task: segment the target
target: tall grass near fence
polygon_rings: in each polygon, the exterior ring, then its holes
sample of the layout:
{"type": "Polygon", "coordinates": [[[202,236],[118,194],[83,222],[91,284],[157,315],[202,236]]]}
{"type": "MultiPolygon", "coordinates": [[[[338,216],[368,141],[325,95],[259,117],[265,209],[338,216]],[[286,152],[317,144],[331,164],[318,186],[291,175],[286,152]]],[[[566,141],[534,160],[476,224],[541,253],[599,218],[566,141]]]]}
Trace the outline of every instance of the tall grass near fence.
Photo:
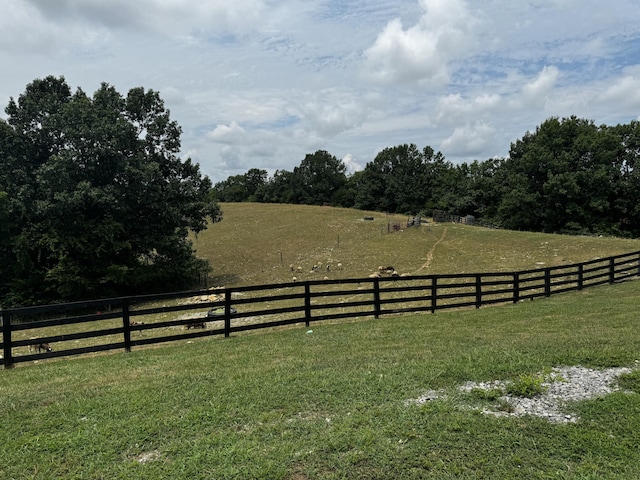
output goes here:
{"type": "Polygon", "coordinates": [[[638,365],[640,348],[640,282],[626,282],[499,307],[315,325],[311,334],[307,328],[276,330],[254,335],[194,339],[192,343],[134,351],[127,355],[112,355],[53,362],[3,372],[0,376],[0,445],[0,478],[31,479],[70,478],[154,479],[235,478],[293,479],[386,478],[408,479],[486,478],[533,479],[634,478],[640,469],[640,375],[633,373],[621,381],[625,391],[565,407],[581,418],[576,424],[553,424],[536,417],[497,418],[484,415],[460,398],[437,399],[420,406],[405,403],[434,388],[452,392],[467,380],[485,381],[531,375],[557,365],[581,365],[593,368],[638,365]]]}

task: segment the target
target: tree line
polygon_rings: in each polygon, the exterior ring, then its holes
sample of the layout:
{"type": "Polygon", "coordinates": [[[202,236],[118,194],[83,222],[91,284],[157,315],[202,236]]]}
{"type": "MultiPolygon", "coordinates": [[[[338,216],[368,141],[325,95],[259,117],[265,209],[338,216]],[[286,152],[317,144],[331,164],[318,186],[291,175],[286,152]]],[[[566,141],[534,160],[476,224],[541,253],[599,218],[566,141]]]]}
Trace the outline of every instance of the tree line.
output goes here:
{"type": "Polygon", "coordinates": [[[420,150],[415,144],[385,148],[360,171],[347,175],[345,163],[323,150],[307,155],[293,171],[279,170],[269,177],[266,170],[252,168],[246,174],[231,176],[213,187],[217,200],[224,202],[288,203],[337,206],[394,213],[430,215],[436,209],[457,215],[474,215],[482,221],[502,228],[553,233],[635,236],[640,234],[640,172],[635,166],[640,160],[640,123],[636,121],[615,126],[597,125],[592,121],[571,116],[563,119],[552,117],[511,144],[508,157],[454,164],[428,146],[420,150]]]}

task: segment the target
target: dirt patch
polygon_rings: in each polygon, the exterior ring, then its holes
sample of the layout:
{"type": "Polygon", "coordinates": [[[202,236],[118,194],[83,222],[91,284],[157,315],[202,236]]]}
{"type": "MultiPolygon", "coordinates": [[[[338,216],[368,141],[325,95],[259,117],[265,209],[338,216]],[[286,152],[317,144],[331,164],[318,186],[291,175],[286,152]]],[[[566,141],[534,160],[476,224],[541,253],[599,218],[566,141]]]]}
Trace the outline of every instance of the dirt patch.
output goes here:
{"type": "MultiPolygon", "coordinates": [[[[572,402],[593,399],[619,390],[615,382],[620,375],[632,372],[631,368],[624,367],[595,370],[579,366],[553,368],[550,372],[536,374],[539,379],[540,393],[529,397],[506,394],[513,382],[506,380],[496,380],[488,382],[468,382],[460,386],[456,396],[462,407],[470,408],[469,398],[476,392],[495,392],[495,401],[489,405],[481,408],[482,413],[500,417],[519,417],[528,415],[540,417],[554,423],[573,423],[579,420],[577,416],[566,411],[567,403],[572,402]]],[[[416,399],[408,400],[406,404],[423,404],[436,399],[449,398],[455,396],[443,391],[430,390],[416,399]]]]}

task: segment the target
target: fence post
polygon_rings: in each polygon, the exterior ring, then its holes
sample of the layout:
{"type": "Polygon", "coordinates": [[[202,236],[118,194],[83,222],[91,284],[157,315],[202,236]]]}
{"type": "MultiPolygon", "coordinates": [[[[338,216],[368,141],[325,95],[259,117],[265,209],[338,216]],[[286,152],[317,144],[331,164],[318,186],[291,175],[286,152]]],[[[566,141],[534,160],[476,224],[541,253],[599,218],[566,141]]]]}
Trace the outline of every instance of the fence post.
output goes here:
{"type": "Polygon", "coordinates": [[[378,319],[381,312],[380,295],[380,285],[379,287],[380,280],[379,278],[375,278],[373,279],[374,289],[374,315],[376,319],[378,319]]]}
{"type": "Polygon", "coordinates": [[[550,272],[551,272],[550,268],[545,268],[545,283],[544,288],[545,292],[545,296],[548,297],[551,295],[551,277],[550,272]]]}
{"type": "Polygon", "coordinates": [[[435,275],[433,278],[432,276],[431,295],[431,313],[435,313],[436,309],[437,287],[437,278],[435,275]]]}
{"type": "Polygon", "coordinates": [[[125,300],[122,308],[123,322],[123,330],[125,349],[126,353],[131,351],[131,334],[130,321],[129,302],[125,300]]]}
{"type": "Polygon", "coordinates": [[[4,369],[10,369],[14,367],[12,355],[12,349],[11,326],[11,317],[10,313],[3,309],[2,314],[2,322],[3,344],[3,361],[4,369]]]}
{"type": "Polygon", "coordinates": [[[584,264],[580,263],[578,266],[578,280],[577,284],[578,290],[582,290],[583,289],[584,281],[584,264]]]}
{"type": "Polygon", "coordinates": [[[610,258],[609,263],[609,284],[613,284],[615,280],[615,260],[614,258],[610,258]]]}
{"type": "Polygon", "coordinates": [[[231,314],[231,291],[227,289],[225,292],[225,311],[224,324],[225,338],[228,338],[230,336],[231,320],[230,316],[231,314]]]}
{"type": "Polygon", "coordinates": [[[305,288],[305,296],[304,300],[305,304],[305,326],[308,327],[310,326],[311,314],[311,303],[310,290],[310,286],[309,282],[305,282],[304,286],[305,288]]]}
{"type": "Polygon", "coordinates": [[[518,302],[519,300],[520,294],[519,289],[520,291],[520,283],[519,272],[514,272],[513,275],[513,302],[514,304],[518,302]]]}
{"type": "Polygon", "coordinates": [[[477,274],[476,277],[476,306],[475,304],[476,309],[480,309],[482,302],[482,279],[480,274],[477,274]]]}

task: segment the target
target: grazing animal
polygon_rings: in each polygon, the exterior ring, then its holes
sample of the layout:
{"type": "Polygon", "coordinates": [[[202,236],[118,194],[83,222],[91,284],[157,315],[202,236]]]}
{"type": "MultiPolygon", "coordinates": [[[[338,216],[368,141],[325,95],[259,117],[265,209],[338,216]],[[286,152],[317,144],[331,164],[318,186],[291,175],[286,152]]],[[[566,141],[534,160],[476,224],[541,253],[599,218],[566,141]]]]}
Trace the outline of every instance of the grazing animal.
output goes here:
{"type": "Polygon", "coordinates": [[[139,331],[140,335],[142,335],[142,330],[139,326],[144,325],[144,322],[130,321],[130,329],[135,329],[139,331]]]}
{"type": "Polygon", "coordinates": [[[383,267],[384,266],[379,266],[378,269],[378,273],[383,274],[392,275],[394,271],[396,271],[394,267],[393,266],[389,266],[383,267]]]}
{"type": "Polygon", "coordinates": [[[289,268],[291,269],[289,270],[293,272],[295,269],[294,265],[292,264],[290,264],[289,268]]]}
{"type": "Polygon", "coordinates": [[[326,266],[326,271],[329,272],[330,272],[330,266],[328,263],[326,266]]]}
{"type": "Polygon", "coordinates": [[[338,270],[342,270],[343,265],[341,265],[343,264],[339,262],[337,265],[338,270]]]}
{"type": "Polygon", "coordinates": [[[292,279],[293,282],[297,282],[298,280],[298,279],[295,275],[292,279]]]}
{"type": "Polygon", "coordinates": [[[369,278],[380,278],[381,276],[379,272],[375,272],[370,275],[369,274],[369,278]]]}
{"type": "Polygon", "coordinates": [[[37,353],[48,352],[52,352],[52,350],[51,346],[47,343],[38,343],[29,346],[29,352],[36,351],[37,353]]]}
{"type": "Polygon", "coordinates": [[[206,323],[201,321],[196,321],[186,324],[185,328],[187,329],[191,329],[200,328],[205,329],[206,327],[206,323]]]}
{"type": "Polygon", "coordinates": [[[296,268],[296,272],[301,273],[302,273],[303,270],[301,266],[299,266],[296,268]]]}

